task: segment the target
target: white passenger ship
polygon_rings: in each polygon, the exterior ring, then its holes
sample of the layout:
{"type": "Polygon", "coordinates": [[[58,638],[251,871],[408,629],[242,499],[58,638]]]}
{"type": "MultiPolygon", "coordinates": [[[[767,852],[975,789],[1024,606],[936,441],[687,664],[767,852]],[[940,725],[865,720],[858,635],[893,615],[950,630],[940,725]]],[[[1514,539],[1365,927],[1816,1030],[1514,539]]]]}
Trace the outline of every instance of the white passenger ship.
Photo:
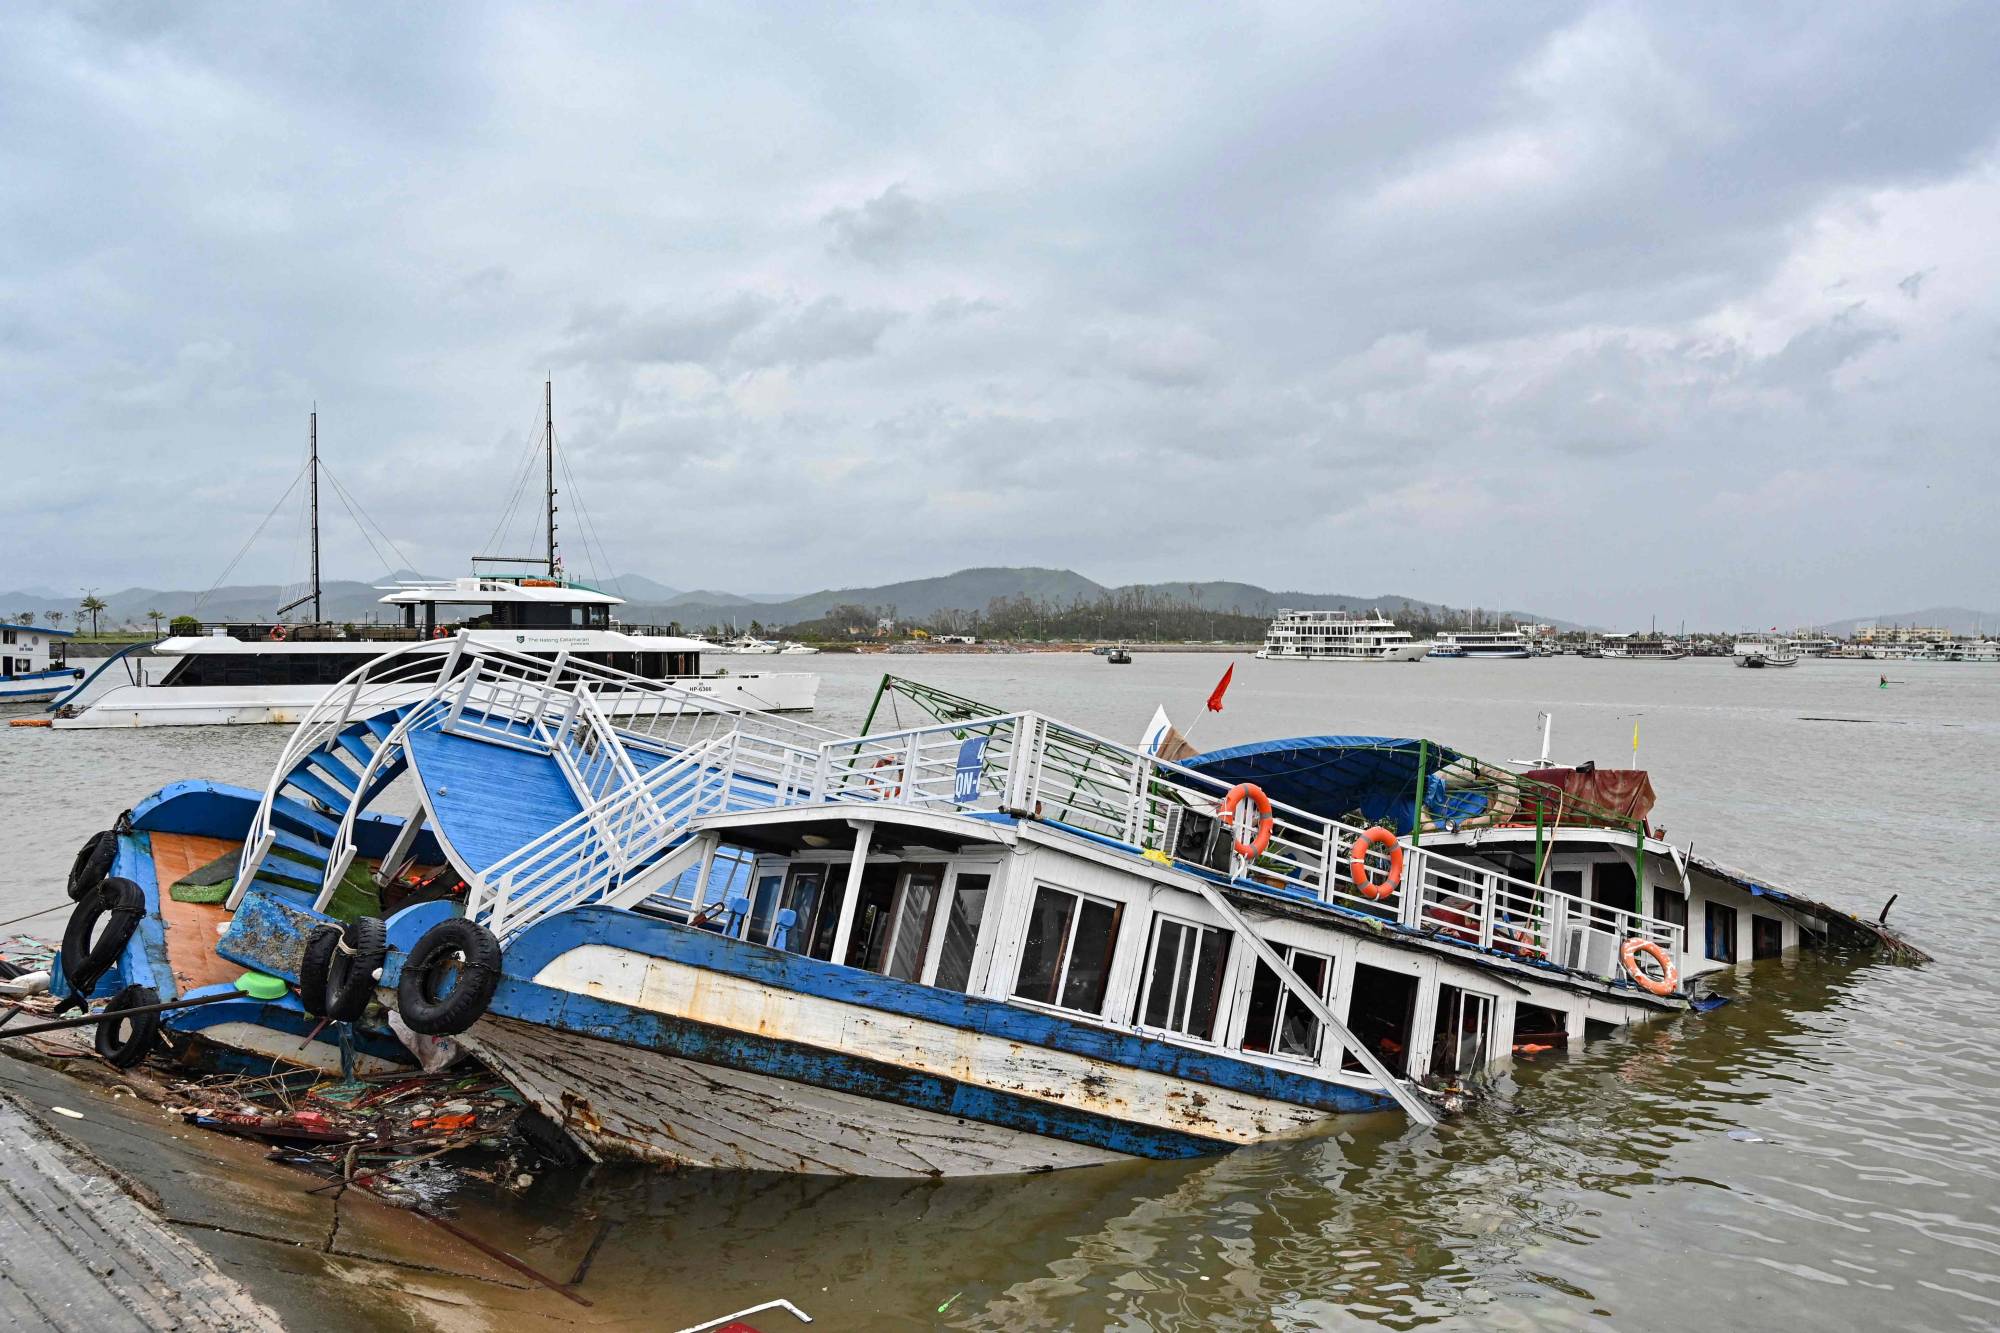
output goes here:
{"type": "MultiPolygon", "coordinates": [[[[56,709],[55,728],[82,728],[295,723],[323,699],[330,688],[374,657],[463,629],[471,642],[507,648],[548,661],[554,671],[581,662],[664,683],[726,707],[771,712],[810,710],[816,704],[817,675],[798,672],[702,672],[702,641],[617,627],[610,613],[624,599],[559,578],[508,575],[401,584],[380,600],[401,611],[401,626],[358,626],[257,624],[213,626],[207,634],[170,637],[153,646],[153,656],[116,658],[99,670],[124,670],[124,682],[92,695],[86,684],[77,688],[78,702],[56,709]]],[[[412,687],[411,700],[422,697],[422,687],[412,687]]]]}
{"type": "Polygon", "coordinates": [[[1749,668],[1774,668],[1795,666],[1800,659],[1789,640],[1783,638],[1752,635],[1738,639],[1733,646],[1733,657],[1738,666],[1749,668]]]}
{"type": "Polygon", "coordinates": [[[1650,637],[1638,637],[1619,634],[1607,634],[1602,637],[1600,656],[1606,659],[1656,661],[1681,660],[1689,655],[1687,649],[1676,640],[1650,637]]]}
{"type": "Polygon", "coordinates": [[[0,625],[0,704],[45,702],[69,691],[85,672],[66,663],[66,647],[72,632],[39,626],[7,623],[0,625]]]}
{"type": "Polygon", "coordinates": [[[1435,645],[1429,641],[1419,641],[1377,612],[1365,618],[1340,611],[1282,609],[1269,627],[1264,645],[1255,655],[1261,659],[1381,662],[1411,662],[1423,659],[1435,645]]]}
{"type": "Polygon", "coordinates": [[[1525,634],[1518,630],[1494,630],[1464,629],[1439,634],[1430,656],[1456,658],[1491,658],[1524,659],[1534,656],[1533,647],[1525,634]]]}

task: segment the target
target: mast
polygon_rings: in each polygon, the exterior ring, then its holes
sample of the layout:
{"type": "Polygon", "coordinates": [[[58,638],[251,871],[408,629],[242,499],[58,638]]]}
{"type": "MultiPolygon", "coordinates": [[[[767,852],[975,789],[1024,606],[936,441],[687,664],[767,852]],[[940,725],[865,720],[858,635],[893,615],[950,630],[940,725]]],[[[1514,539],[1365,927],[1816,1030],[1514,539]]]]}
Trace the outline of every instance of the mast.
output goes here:
{"type": "Polygon", "coordinates": [[[545,379],[545,476],[548,578],[556,578],[558,573],[556,489],[554,483],[554,449],[552,406],[552,377],[545,379]]]}
{"type": "Polygon", "coordinates": [[[322,621],[319,513],[319,467],[317,449],[317,414],[315,405],[309,417],[309,491],[311,542],[312,621],[315,625],[322,621]]]}

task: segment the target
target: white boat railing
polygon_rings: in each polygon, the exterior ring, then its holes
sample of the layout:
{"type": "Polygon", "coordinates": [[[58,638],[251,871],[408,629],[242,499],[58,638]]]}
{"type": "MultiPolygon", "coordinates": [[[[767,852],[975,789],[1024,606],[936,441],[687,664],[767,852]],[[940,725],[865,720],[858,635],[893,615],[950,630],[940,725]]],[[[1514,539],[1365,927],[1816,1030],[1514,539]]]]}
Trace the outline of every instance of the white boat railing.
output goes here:
{"type": "Polygon", "coordinates": [[[643,894],[648,885],[640,871],[683,836],[694,818],[729,808],[732,739],[716,737],[683,751],[628,785],[617,787],[567,820],[473,876],[466,904],[467,915],[486,924],[503,942],[549,915],[598,901],[611,901],[614,891],[643,894]]]}
{"type": "MultiPolygon", "coordinates": [[[[873,735],[824,746],[818,798],[959,809],[994,809],[1050,821],[1158,855],[1169,855],[1168,830],[1191,815],[1215,818],[1232,784],[1031,713],[1020,713],[873,735]],[[982,744],[976,755],[966,749],[974,739],[982,744]]],[[[1569,966],[1578,964],[1573,939],[1583,929],[1659,943],[1678,958],[1685,950],[1685,932],[1680,925],[1557,891],[1475,862],[1424,849],[1402,839],[1402,876],[1389,887],[1387,851],[1365,852],[1357,878],[1354,848],[1368,830],[1274,802],[1272,837],[1255,859],[1232,854],[1229,877],[1378,918],[1471,947],[1569,966]]],[[[1245,808],[1235,836],[1250,840],[1253,812],[1245,808]]]]}

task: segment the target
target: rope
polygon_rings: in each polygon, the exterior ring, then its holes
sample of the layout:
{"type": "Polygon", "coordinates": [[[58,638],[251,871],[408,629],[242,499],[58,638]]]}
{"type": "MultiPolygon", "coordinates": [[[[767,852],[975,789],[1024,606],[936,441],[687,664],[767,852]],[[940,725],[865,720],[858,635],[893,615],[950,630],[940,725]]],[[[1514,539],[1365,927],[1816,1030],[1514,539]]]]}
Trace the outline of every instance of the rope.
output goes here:
{"type": "Polygon", "coordinates": [[[381,524],[372,519],[331,471],[322,463],[322,469],[333,484],[334,489],[378,560],[382,561],[386,572],[393,575],[396,571],[381,554],[368,530],[368,525],[372,524],[389,548],[397,557],[404,569],[414,570],[415,566],[397,546],[381,524]]]}
{"type": "Polygon", "coordinates": [[[260,535],[306,474],[303,465],[278,500],[222,572],[206,591],[197,598],[193,609],[198,611],[227,578],[260,535]]]}

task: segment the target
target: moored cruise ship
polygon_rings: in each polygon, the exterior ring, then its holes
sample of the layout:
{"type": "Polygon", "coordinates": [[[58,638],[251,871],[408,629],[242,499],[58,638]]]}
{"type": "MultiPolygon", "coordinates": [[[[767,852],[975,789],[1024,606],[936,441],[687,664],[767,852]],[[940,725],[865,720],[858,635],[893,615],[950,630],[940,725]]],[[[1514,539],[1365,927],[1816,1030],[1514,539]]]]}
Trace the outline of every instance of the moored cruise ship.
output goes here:
{"type": "Polygon", "coordinates": [[[1259,658],[1295,660],[1411,662],[1423,659],[1435,645],[1429,641],[1418,641],[1377,612],[1365,618],[1339,611],[1282,609],[1268,629],[1264,645],[1255,655],[1259,658]]]}
{"type": "Polygon", "coordinates": [[[95,676],[81,684],[56,708],[55,728],[82,728],[295,723],[312,710],[334,686],[372,659],[464,629],[469,642],[505,647],[540,658],[559,676],[575,664],[589,664],[660,682],[723,707],[772,712],[810,710],[816,702],[816,674],[756,671],[703,673],[701,655],[708,643],[613,625],[611,612],[623,599],[559,577],[477,575],[448,580],[404,583],[380,599],[400,613],[402,625],[218,625],[199,635],[175,635],[152,646],[152,656],[109,658],[99,673],[123,671],[123,681],[94,693],[95,676]]]}
{"type": "Polygon", "coordinates": [[[1464,629],[1439,634],[1430,656],[1454,658],[1528,658],[1533,656],[1533,648],[1525,634],[1518,630],[1492,630],[1464,629]]]}

